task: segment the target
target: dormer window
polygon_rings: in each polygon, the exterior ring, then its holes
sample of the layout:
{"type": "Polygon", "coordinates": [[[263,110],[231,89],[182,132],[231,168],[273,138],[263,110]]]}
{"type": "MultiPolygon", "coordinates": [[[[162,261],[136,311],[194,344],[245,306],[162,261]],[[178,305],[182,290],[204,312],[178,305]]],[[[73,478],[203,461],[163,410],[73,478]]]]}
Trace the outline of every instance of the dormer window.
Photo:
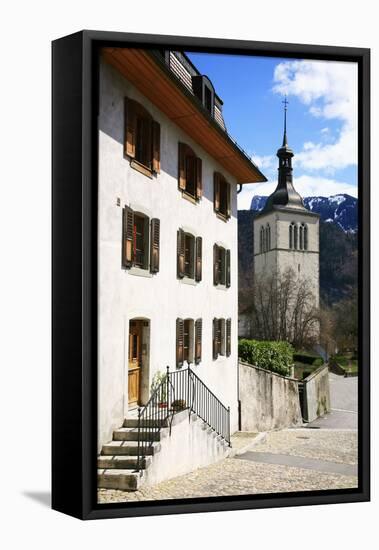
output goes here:
{"type": "Polygon", "coordinates": [[[207,76],[203,75],[198,75],[192,77],[193,90],[196,97],[200,100],[204,107],[210,114],[214,118],[214,103],[215,93],[213,85],[207,76]]]}

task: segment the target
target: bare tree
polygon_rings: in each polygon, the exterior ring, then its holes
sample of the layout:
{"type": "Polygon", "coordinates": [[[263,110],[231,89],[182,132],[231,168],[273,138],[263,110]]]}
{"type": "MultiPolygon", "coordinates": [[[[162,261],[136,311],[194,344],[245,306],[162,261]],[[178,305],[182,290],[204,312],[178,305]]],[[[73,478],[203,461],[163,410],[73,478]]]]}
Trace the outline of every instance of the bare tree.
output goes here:
{"type": "Polygon", "coordinates": [[[319,312],[315,305],[315,298],[311,290],[309,282],[305,279],[299,278],[291,268],[276,276],[264,276],[256,277],[254,283],[252,316],[253,334],[254,338],[266,340],[283,340],[291,342],[295,347],[299,348],[314,344],[318,339],[320,323],[319,312]]]}

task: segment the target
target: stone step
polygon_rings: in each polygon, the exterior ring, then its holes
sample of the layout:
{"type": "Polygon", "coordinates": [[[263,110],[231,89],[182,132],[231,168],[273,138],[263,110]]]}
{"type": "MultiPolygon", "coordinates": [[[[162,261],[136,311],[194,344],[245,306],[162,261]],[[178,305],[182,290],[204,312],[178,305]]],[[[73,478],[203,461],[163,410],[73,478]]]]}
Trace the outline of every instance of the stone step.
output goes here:
{"type": "MultiPolygon", "coordinates": [[[[137,455],[138,451],[138,441],[113,441],[109,443],[102,446],[101,455],[118,455],[133,456],[137,455]]],[[[159,442],[153,442],[153,444],[147,448],[143,449],[146,455],[153,455],[160,451],[161,447],[159,442]]]]}
{"type": "MultiPolygon", "coordinates": [[[[103,455],[99,456],[97,460],[98,468],[103,469],[137,469],[137,456],[131,456],[113,455],[111,456],[103,455]]],[[[149,467],[152,461],[151,457],[146,457],[145,459],[141,459],[141,463],[140,465],[143,470],[149,467]]]]}
{"type": "MultiPolygon", "coordinates": [[[[166,419],[161,420],[157,419],[147,419],[143,421],[141,421],[141,426],[144,427],[168,427],[168,420],[166,419]]],[[[125,418],[124,420],[123,427],[128,428],[137,428],[138,426],[138,418],[125,418]]]]}
{"type": "Polygon", "coordinates": [[[133,472],[127,469],[98,469],[98,488],[116,489],[128,491],[137,491],[142,482],[142,477],[141,473],[133,472]]]}
{"type": "Polygon", "coordinates": [[[138,435],[138,429],[134,428],[124,428],[126,427],[117,429],[113,433],[113,440],[118,441],[138,441],[138,436],[140,439],[140,441],[160,441],[161,437],[157,427],[153,429],[157,432],[145,431],[143,427],[138,435]]]}

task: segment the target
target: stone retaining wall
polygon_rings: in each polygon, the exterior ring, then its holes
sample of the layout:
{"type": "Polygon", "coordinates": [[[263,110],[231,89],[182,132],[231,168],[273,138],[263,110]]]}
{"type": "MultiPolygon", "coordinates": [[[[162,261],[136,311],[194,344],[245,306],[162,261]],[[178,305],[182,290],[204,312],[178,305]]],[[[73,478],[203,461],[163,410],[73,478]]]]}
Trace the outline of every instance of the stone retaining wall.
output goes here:
{"type": "Polygon", "coordinates": [[[318,369],[302,381],[303,387],[303,417],[306,422],[310,422],[331,411],[329,380],[329,372],[328,365],[324,365],[318,369]]]}
{"type": "Polygon", "coordinates": [[[265,431],[302,425],[302,417],[300,407],[298,381],[294,379],[282,376],[255,366],[239,362],[239,391],[241,431],[265,431]]]}

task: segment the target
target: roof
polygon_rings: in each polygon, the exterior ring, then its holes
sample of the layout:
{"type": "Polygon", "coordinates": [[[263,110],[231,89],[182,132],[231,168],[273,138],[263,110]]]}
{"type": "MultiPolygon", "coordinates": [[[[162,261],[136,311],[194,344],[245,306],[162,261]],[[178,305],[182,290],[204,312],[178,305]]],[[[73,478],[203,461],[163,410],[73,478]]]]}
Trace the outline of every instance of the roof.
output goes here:
{"type": "Polygon", "coordinates": [[[161,111],[195,141],[229,173],[235,178],[238,184],[265,182],[266,178],[243,149],[235,142],[220,123],[205,108],[199,100],[168,65],[160,52],[144,49],[107,47],[102,50],[103,58],[114,67],[161,111]]]}

